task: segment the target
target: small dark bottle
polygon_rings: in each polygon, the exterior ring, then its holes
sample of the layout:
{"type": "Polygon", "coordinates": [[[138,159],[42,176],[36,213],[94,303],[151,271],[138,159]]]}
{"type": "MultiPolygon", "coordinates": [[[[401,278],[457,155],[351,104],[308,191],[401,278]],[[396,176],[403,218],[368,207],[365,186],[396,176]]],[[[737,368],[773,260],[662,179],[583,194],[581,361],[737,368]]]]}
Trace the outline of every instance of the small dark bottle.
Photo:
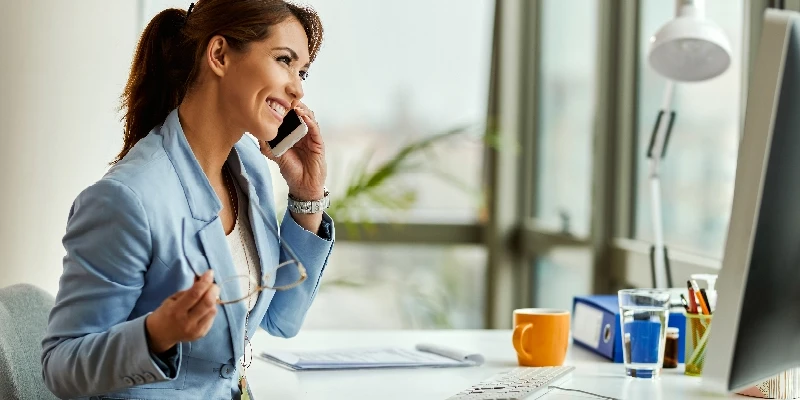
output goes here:
{"type": "Polygon", "coordinates": [[[679,328],[669,327],[667,329],[664,355],[663,368],[678,368],[679,340],[679,328]]]}

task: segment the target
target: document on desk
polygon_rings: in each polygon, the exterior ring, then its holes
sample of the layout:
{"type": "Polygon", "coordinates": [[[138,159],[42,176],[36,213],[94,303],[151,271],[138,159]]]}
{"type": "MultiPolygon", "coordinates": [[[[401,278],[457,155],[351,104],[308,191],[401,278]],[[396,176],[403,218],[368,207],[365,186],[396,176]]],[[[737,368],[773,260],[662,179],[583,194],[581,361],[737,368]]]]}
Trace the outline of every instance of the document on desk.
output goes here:
{"type": "Polygon", "coordinates": [[[481,365],[484,361],[483,355],[466,352],[443,346],[427,344],[419,344],[413,349],[408,349],[397,347],[369,348],[352,348],[315,351],[294,351],[272,350],[261,353],[258,357],[262,359],[296,371],[309,370],[364,369],[371,368],[407,368],[430,367],[461,367],[481,365]]]}

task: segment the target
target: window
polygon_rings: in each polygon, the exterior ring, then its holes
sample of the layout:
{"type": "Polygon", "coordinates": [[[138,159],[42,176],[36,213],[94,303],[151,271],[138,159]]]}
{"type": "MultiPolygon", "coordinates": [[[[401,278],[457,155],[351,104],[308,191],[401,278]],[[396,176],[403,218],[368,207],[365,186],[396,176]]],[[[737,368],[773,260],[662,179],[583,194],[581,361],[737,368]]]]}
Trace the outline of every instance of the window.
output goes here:
{"type": "Polygon", "coordinates": [[[338,242],[321,281],[319,291],[304,324],[304,328],[349,329],[434,329],[451,328],[466,329],[483,327],[483,307],[485,299],[485,279],[486,251],[482,246],[462,245],[435,246],[431,245],[381,245],[338,242]]]}
{"type": "MultiPolygon", "coordinates": [[[[539,2],[540,42],[538,79],[536,85],[538,92],[538,108],[536,147],[537,164],[534,178],[536,182],[535,214],[537,228],[577,239],[585,239],[590,235],[591,221],[593,142],[595,124],[597,89],[599,2],[582,0],[544,0],[539,2]]],[[[573,296],[591,293],[593,281],[593,260],[590,246],[561,247],[555,245],[536,254],[531,263],[533,284],[531,300],[536,307],[570,308],[573,296]]]]}
{"type": "MultiPolygon", "coordinates": [[[[745,2],[741,0],[707,0],[705,16],[720,25],[727,35],[732,47],[732,64],[723,75],[705,82],[676,84],[675,97],[673,105],[677,115],[661,171],[662,207],[666,245],[712,257],[721,258],[731,208],[741,117],[742,69],[742,50],[744,26],[745,2]]],[[[665,82],[646,62],[649,39],[660,27],[674,16],[674,2],[658,0],[643,0],[641,4],[639,17],[640,23],[638,71],[639,76],[637,113],[638,125],[638,140],[636,177],[635,238],[652,242],[653,235],[650,215],[650,191],[646,153],[654,123],[661,104],[665,82]]]]}
{"type": "Polygon", "coordinates": [[[326,140],[329,169],[329,185],[334,196],[341,196],[352,175],[358,172],[358,164],[368,154],[372,154],[372,165],[390,158],[401,146],[428,136],[461,126],[475,126],[468,134],[439,143],[433,153],[414,158],[423,172],[408,174],[389,190],[382,191],[382,197],[399,197],[404,190],[416,191],[416,202],[408,213],[385,212],[376,200],[368,202],[364,216],[376,221],[389,219],[402,222],[446,223],[471,223],[477,221],[481,205],[479,195],[483,155],[482,127],[486,113],[494,2],[485,0],[459,1],[457,5],[448,0],[412,0],[400,2],[377,2],[373,0],[310,0],[323,20],[326,37],[318,59],[311,68],[310,76],[305,86],[306,102],[315,112],[326,140]]]}
{"type": "Polygon", "coordinates": [[[562,309],[571,309],[574,296],[591,294],[593,277],[590,270],[593,260],[591,249],[587,248],[561,248],[555,249],[545,256],[539,257],[534,261],[536,289],[532,300],[535,307],[562,309]]]}
{"type": "Polygon", "coordinates": [[[592,140],[594,131],[597,73],[597,41],[598,3],[594,1],[576,0],[547,0],[541,2],[541,41],[539,87],[538,150],[536,218],[548,227],[562,232],[584,237],[588,236],[590,228],[592,169],[592,140]]]}

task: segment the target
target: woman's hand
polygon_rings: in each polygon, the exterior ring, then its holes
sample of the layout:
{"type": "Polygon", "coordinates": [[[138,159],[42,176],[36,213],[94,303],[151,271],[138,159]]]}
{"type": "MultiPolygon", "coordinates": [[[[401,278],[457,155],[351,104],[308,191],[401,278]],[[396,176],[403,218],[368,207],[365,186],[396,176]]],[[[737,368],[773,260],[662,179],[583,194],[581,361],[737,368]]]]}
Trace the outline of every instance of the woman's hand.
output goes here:
{"type": "Polygon", "coordinates": [[[308,133],[290,149],[285,152],[281,157],[275,157],[267,143],[261,143],[261,151],[268,158],[277,163],[283,176],[289,186],[289,192],[293,197],[305,201],[309,201],[322,199],[324,195],[324,188],[327,172],[324,150],[324,144],[319,127],[314,117],[314,113],[306,107],[303,103],[299,103],[295,110],[298,115],[308,127],[308,133]]]}
{"type": "Polygon", "coordinates": [[[217,312],[217,301],[219,294],[219,287],[213,283],[213,270],[208,270],[189,289],[178,292],[165,300],[155,311],[146,318],[145,324],[151,351],[156,354],[165,352],[180,342],[193,341],[205,336],[212,326],[217,312]]]}

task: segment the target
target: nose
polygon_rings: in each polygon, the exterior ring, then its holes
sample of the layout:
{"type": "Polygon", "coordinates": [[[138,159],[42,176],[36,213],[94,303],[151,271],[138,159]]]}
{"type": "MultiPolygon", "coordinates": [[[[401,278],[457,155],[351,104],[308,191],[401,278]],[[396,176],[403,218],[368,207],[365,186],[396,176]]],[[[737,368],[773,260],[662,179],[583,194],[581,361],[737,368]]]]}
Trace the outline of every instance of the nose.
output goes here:
{"type": "Polygon", "coordinates": [[[297,76],[289,82],[286,89],[288,95],[292,97],[292,107],[296,106],[296,103],[300,101],[304,97],[304,93],[302,85],[302,79],[298,76],[297,76]]]}

